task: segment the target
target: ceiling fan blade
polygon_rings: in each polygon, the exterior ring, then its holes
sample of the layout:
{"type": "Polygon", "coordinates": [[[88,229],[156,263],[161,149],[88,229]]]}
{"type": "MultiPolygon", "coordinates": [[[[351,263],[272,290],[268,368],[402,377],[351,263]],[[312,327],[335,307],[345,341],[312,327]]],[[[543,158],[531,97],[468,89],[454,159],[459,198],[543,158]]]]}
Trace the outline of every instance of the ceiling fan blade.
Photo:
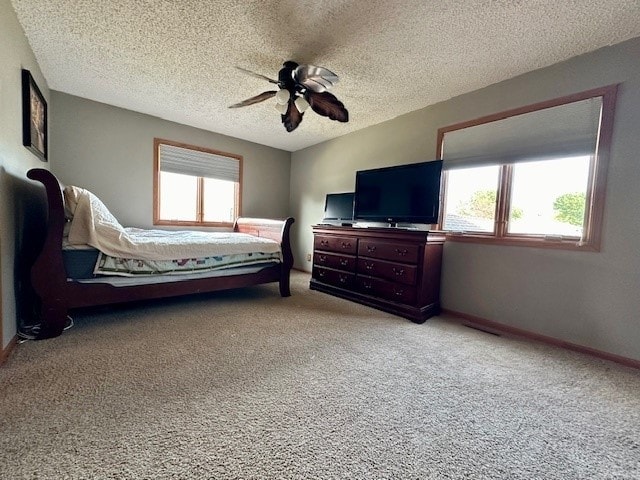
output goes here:
{"type": "Polygon", "coordinates": [[[279,82],[264,75],[239,67],[236,66],[237,69],[252,76],[269,81],[271,83],[277,84],[279,82]]]}
{"type": "Polygon", "coordinates": [[[253,97],[247,99],[243,101],[232,105],[227,108],[237,108],[247,106],[264,101],[275,96],[278,91],[266,91],[262,93],[253,97]]]}
{"type": "Polygon", "coordinates": [[[326,68],[309,65],[300,65],[293,71],[293,76],[297,83],[302,85],[311,91],[321,93],[333,87],[338,81],[338,76],[326,68]]]}
{"type": "Polygon", "coordinates": [[[320,93],[307,90],[304,95],[305,98],[313,110],[318,114],[340,122],[348,122],[349,118],[348,112],[341,101],[340,101],[332,94],[328,92],[322,92],[320,93]]]}
{"type": "Polygon", "coordinates": [[[287,132],[291,132],[296,129],[301,122],[303,118],[304,113],[301,113],[296,107],[293,100],[289,99],[288,106],[286,113],[282,116],[281,114],[282,122],[284,125],[287,132]]]}

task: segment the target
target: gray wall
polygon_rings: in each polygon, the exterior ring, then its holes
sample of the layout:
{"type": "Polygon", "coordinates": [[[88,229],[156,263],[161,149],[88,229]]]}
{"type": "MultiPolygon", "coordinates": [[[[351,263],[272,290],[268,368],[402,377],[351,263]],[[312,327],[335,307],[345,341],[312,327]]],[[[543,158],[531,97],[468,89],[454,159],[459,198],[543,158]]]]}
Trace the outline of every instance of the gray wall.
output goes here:
{"type": "Polygon", "coordinates": [[[15,277],[18,269],[20,245],[19,239],[22,235],[19,212],[24,212],[22,193],[29,183],[26,179],[26,172],[33,167],[48,168],[48,164],[43,162],[22,145],[21,68],[29,69],[44,96],[49,101],[49,90],[9,0],[0,0],[0,172],[0,234],[1,302],[0,321],[2,325],[0,339],[0,349],[4,349],[16,334],[17,316],[15,277]]]}
{"type": "Polygon", "coordinates": [[[183,125],[59,92],[51,91],[51,102],[55,121],[51,127],[51,144],[52,170],[64,184],[81,186],[96,194],[124,226],[153,227],[153,138],[157,137],[241,155],[243,156],[243,182],[242,215],[247,216],[285,217],[289,212],[290,153],[238,139],[183,125]]]}
{"type": "Polygon", "coordinates": [[[306,254],[312,251],[311,225],[321,220],[325,193],[353,190],[355,170],[431,159],[435,157],[437,128],[458,122],[608,84],[621,83],[616,110],[611,158],[608,176],[602,251],[598,253],[447,242],[445,246],[442,282],[442,303],[445,308],[627,357],[640,360],[640,172],[640,39],[634,39],[431,106],[366,129],[296,152],[292,156],[291,185],[291,212],[299,224],[293,243],[295,249],[296,267],[309,270],[306,254]]]}

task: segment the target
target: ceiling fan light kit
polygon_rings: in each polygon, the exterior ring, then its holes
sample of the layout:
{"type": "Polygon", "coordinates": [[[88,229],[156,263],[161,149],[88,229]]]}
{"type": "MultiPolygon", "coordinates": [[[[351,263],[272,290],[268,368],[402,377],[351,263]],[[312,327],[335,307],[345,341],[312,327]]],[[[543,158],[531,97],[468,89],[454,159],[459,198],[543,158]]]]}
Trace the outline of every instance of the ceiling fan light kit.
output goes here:
{"type": "Polygon", "coordinates": [[[298,96],[295,100],[294,103],[296,107],[300,113],[304,113],[309,107],[310,106],[308,102],[302,97],[298,96]]]}
{"type": "Polygon", "coordinates": [[[286,105],[288,102],[291,95],[289,91],[285,89],[281,89],[276,93],[275,97],[277,104],[279,104],[286,105]]]}
{"type": "Polygon", "coordinates": [[[338,82],[338,76],[326,68],[309,65],[300,65],[292,61],[286,61],[278,73],[278,81],[260,74],[238,67],[241,71],[278,85],[279,91],[267,91],[238,103],[230,106],[229,108],[237,108],[255,104],[274,97],[276,102],[275,108],[281,115],[281,121],[288,132],[295,130],[301,122],[304,113],[309,107],[318,114],[340,122],[348,122],[348,112],[342,103],[333,95],[327,91],[338,82]]]}

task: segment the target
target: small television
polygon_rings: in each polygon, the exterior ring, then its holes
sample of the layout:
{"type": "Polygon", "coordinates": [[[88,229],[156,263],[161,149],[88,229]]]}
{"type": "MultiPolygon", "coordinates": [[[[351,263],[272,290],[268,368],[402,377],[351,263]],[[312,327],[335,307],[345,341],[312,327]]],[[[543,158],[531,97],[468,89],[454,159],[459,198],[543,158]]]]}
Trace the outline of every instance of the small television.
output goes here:
{"type": "Polygon", "coordinates": [[[346,192],[344,193],[330,193],[326,195],[324,213],[323,223],[342,224],[353,224],[353,216],[354,192],[346,192]]]}
{"type": "Polygon", "coordinates": [[[356,171],[356,182],[354,200],[354,220],[368,222],[384,222],[395,227],[399,223],[434,224],[438,222],[442,160],[432,161],[401,165],[361,171],[356,171]]]}

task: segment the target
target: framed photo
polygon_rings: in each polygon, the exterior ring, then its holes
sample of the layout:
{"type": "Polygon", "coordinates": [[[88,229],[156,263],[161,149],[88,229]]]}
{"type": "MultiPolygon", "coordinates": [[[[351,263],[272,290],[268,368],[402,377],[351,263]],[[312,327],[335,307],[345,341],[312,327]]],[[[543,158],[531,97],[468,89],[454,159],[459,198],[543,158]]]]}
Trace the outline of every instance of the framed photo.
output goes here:
{"type": "Polygon", "coordinates": [[[47,109],[47,104],[40,90],[36,84],[32,76],[28,70],[22,68],[22,94],[23,116],[23,145],[33,152],[43,161],[47,161],[48,157],[48,135],[47,130],[48,126],[47,109]]]}

